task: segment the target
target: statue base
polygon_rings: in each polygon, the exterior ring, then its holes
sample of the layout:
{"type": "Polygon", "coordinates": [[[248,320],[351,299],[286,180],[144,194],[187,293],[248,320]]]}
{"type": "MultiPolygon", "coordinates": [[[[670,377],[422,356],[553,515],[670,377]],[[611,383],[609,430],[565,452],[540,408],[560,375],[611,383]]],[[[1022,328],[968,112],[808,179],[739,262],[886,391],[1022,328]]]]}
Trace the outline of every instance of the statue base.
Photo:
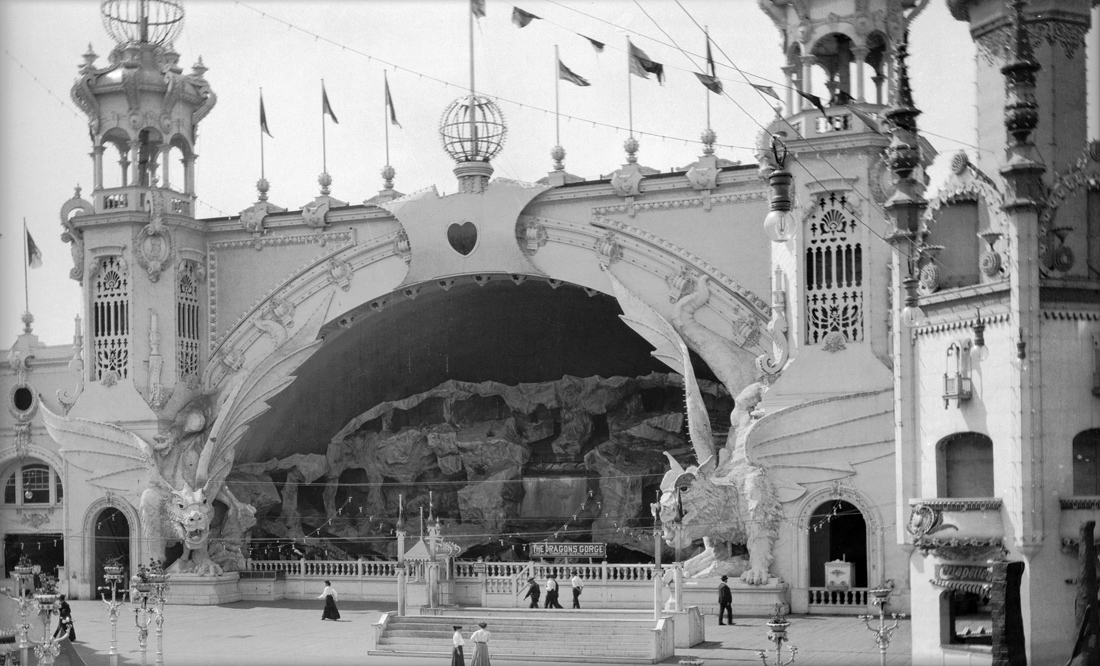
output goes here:
{"type": "Polygon", "coordinates": [[[243,600],[242,594],[238,587],[239,576],[238,572],[231,572],[216,576],[205,576],[176,573],[170,575],[169,586],[166,596],[166,603],[176,605],[215,605],[243,600]]]}
{"type": "MultiPolygon", "coordinates": [[[[789,612],[790,607],[789,592],[789,585],[781,579],[772,576],[764,585],[749,585],[731,577],[727,582],[732,594],[732,609],[734,615],[747,616],[770,617],[775,611],[776,604],[780,604],[783,612],[789,612]]],[[[696,605],[702,613],[718,615],[718,587],[721,579],[715,578],[686,578],[683,583],[682,600],[685,609],[696,605]]]]}
{"type": "Polygon", "coordinates": [[[674,645],[678,648],[689,648],[705,641],[704,617],[698,606],[689,606],[681,611],[665,611],[661,613],[662,617],[672,618],[674,622],[674,645]]]}

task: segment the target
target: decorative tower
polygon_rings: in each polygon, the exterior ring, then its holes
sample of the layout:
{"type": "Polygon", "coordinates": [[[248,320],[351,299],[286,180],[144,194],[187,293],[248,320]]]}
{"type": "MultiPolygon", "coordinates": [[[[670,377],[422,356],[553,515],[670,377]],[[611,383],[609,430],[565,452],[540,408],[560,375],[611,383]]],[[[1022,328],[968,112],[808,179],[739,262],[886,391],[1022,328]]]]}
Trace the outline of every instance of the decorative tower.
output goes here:
{"type": "MultiPolygon", "coordinates": [[[[887,201],[896,196],[893,172],[886,154],[891,138],[883,132],[881,117],[898,94],[895,59],[908,25],[927,3],[916,0],[760,0],[760,5],[780,31],[787,81],[785,109],[757,139],[761,176],[780,188],[780,203],[791,203],[781,234],[774,224],[765,225],[772,240],[773,288],[791,330],[791,364],[765,396],[763,404],[766,411],[823,398],[886,389],[892,385],[889,272],[892,260],[891,247],[880,239],[885,222],[887,201]],[[831,376],[831,382],[818,381],[821,376],[831,376]]],[[[936,153],[913,133],[908,142],[907,158],[915,183],[924,181],[922,170],[936,153]]]]}
{"type": "Polygon", "coordinates": [[[177,0],[107,0],[101,8],[105,28],[115,42],[105,67],[96,67],[96,56],[90,46],[70,95],[89,118],[94,176],[91,203],[77,195],[62,207],[63,238],[73,244],[73,278],[83,282],[88,312],[86,317],[87,377],[90,391],[135,389],[154,412],[161,412],[174,394],[182,400],[201,383],[204,297],[200,285],[206,277],[203,235],[194,218],[195,147],[198,123],[212,110],[217,100],[204,76],[207,70],[200,57],[188,74],[184,74],[172,44],[182,27],[184,12],[177,0]],[[111,149],[119,151],[117,178],[105,173],[104,156],[111,149]],[[182,173],[173,172],[172,158],[182,161],[182,173]]]}

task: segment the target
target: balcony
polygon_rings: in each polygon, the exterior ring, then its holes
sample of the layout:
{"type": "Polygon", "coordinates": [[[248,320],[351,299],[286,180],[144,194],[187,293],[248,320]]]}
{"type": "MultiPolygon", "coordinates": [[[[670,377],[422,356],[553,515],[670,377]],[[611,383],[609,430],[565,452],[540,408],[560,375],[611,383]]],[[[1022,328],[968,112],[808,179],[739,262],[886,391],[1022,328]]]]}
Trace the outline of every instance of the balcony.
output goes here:
{"type": "MultiPolygon", "coordinates": [[[[114,213],[126,211],[143,212],[149,212],[150,205],[149,188],[141,186],[124,187],[100,189],[94,192],[94,206],[95,214],[114,213]]],[[[189,217],[193,216],[194,196],[180,193],[173,190],[161,188],[157,190],[165,195],[165,213],[189,217]]]]}
{"type": "Polygon", "coordinates": [[[932,498],[910,500],[911,512],[906,529],[910,535],[911,541],[925,556],[932,555],[940,559],[962,561],[983,560],[993,554],[1003,552],[1004,527],[1000,511],[1002,504],[1001,498],[932,498]]]}

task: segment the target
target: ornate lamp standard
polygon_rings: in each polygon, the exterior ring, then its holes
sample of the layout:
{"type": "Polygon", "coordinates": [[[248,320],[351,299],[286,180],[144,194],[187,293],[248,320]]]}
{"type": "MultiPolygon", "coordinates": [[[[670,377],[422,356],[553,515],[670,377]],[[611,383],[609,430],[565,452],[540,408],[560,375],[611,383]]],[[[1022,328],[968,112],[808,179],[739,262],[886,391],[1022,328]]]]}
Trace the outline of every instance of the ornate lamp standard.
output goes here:
{"type": "Polygon", "coordinates": [[[870,591],[873,605],[877,607],[879,612],[878,617],[879,621],[877,629],[871,625],[876,616],[870,614],[860,615],[859,619],[863,620],[868,630],[875,634],[874,639],[879,648],[880,654],[880,666],[886,666],[886,653],[893,631],[899,626],[899,620],[905,618],[905,614],[892,613],[893,624],[889,627],[885,625],[886,616],[885,609],[888,597],[892,591],[892,587],[882,584],[870,591]]]}
{"type": "MultiPolygon", "coordinates": [[[[782,643],[789,641],[786,633],[790,623],[781,616],[781,604],[776,604],[773,616],[767,623],[769,628],[768,639],[775,643],[775,653],[774,666],[787,666],[794,663],[797,651],[794,645],[788,646],[790,657],[789,661],[783,661],[781,654],[782,643]]],[[[761,650],[756,653],[764,666],[768,666],[767,651],[761,650]]]]}
{"type": "Polygon", "coordinates": [[[654,520],[653,534],[654,540],[654,557],[653,586],[654,620],[659,620],[661,615],[661,592],[663,581],[662,554],[661,540],[662,532],[660,520],[660,499],[661,491],[658,490],[658,501],[650,505],[651,510],[654,520]]]}
{"type": "Polygon", "coordinates": [[[5,589],[5,594],[18,603],[20,616],[18,649],[21,653],[21,663],[28,664],[29,650],[31,644],[29,640],[29,633],[28,612],[33,601],[24,592],[32,588],[33,572],[33,566],[28,561],[21,557],[18,565],[13,568],[13,576],[16,580],[17,586],[17,596],[13,596],[5,589]]]}
{"type": "MultiPolygon", "coordinates": [[[[102,590],[111,589],[111,600],[103,599],[108,606],[111,625],[111,641],[109,653],[110,661],[110,666],[118,666],[117,629],[117,623],[121,607],[124,602],[117,600],[118,586],[124,579],[123,566],[109,565],[104,567],[104,577],[109,586],[98,588],[102,590]]],[[[128,591],[122,590],[124,596],[128,591]]]]}
{"type": "Polygon", "coordinates": [[[52,637],[51,632],[51,616],[59,611],[58,596],[54,587],[53,591],[45,591],[34,596],[34,601],[37,606],[37,610],[43,625],[43,636],[42,641],[34,641],[34,651],[40,666],[49,666],[53,664],[60,651],[59,640],[52,637]]]}
{"type": "Polygon", "coordinates": [[[135,625],[138,630],[138,637],[141,656],[141,665],[146,666],[148,626],[151,622],[156,621],[157,641],[156,666],[163,666],[163,609],[165,601],[165,594],[168,588],[167,583],[169,576],[164,573],[159,562],[153,561],[150,566],[141,565],[138,573],[131,577],[131,601],[134,605],[135,625]]]}

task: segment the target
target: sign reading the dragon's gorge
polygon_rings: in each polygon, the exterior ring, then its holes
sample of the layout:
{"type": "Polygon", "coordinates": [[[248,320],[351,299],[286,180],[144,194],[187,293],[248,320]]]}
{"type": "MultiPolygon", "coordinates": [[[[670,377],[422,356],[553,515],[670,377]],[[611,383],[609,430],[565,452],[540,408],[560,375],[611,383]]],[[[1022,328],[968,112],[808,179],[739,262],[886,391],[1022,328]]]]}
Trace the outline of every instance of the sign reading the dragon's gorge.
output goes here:
{"type": "Polygon", "coordinates": [[[530,557],[562,557],[593,558],[606,559],[606,543],[601,542],[591,543],[552,543],[541,542],[530,544],[530,557]]]}

